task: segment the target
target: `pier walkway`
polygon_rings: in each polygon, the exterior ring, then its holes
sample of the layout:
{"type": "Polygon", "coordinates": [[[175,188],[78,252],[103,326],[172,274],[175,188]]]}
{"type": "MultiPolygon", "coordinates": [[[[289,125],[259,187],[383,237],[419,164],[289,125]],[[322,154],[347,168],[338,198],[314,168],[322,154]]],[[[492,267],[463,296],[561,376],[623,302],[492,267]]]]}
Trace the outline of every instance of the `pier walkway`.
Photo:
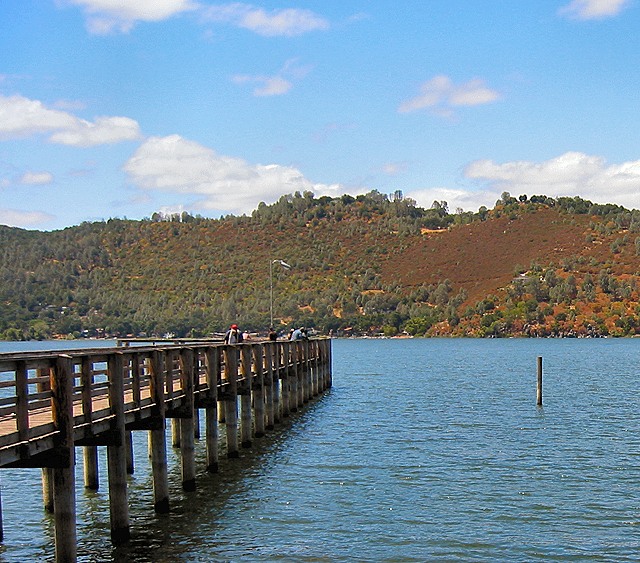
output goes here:
{"type": "Polygon", "coordinates": [[[84,486],[98,488],[98,446],[106,446],[112,541],[117,544],[128,541],[130,532],[126,474],[132,472],[132,431],[145,430],[149,432],[149,454],[153,477],[154,509],[159,512],[170,511],[166,446],[167,419],[171,419],[172,444],[180,449],[182,487],[187,491],[196,489],[195,440],[200,430],[199,415],[202,410],[205,415],[207,470],[217,472],[220,450],[219,423],[223,423],[227,457],[238,457],[241,447],[250,447],[253,438],[262,435],[285,417],[331,386],[331,340],[320,338],[307,341],[250,342],[237,345],[225,345],[218,342],[201,341],[107,348],[23,353],[0,354],[0,467],[42,467],[44,507],[54,513],[56,562],[77,561],[75,495],[75,447],[84,447],[84,486]]]}

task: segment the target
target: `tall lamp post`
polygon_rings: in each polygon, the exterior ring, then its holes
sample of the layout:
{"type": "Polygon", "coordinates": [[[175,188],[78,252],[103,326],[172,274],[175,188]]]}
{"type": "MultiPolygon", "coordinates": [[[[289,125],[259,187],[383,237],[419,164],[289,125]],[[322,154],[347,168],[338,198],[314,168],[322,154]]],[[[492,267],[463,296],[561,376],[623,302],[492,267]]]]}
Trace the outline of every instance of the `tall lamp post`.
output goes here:
{"type": "Polygon", "coordinates": [[[276,259],[270,261],[270,327],[273,327],[273,264],[279,264],[282,268],[286,270],[290,270],[291,266],[282,260],[276,259]]]}

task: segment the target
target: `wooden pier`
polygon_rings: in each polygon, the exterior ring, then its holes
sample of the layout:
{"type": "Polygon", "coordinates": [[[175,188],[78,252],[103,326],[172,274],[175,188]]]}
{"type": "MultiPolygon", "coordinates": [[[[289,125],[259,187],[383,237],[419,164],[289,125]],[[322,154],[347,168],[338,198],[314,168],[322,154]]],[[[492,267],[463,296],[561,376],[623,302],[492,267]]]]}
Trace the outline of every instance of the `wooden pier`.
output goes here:
{"type": "MultiPolygon", "coordinates": [[[[172,444],[180,448],[182,488],[188,492],[196,489],[195,440],[200,428],[199,413],[204,409],[207,470],[217,472],[220,451],[219,430],[221,422],[226,435],[226,455],[232,458],[288,415],[331,386],[331,340],[320,338],[307,341],[254,342],[232,345],[209,342],[178,343],[77,350],[0,354],[0,467],[42,467],[44,507],[54,513],[55,531],[55,558],[58,563],[77,561],[76,520],[75,447],[83,447],[85,488],[99,488],[97,448],[106,445],[111,533],[115,545],[129,540],[130,530],[127,484],[127,475],[131,470],[132,449],[131,431],[148,430],[154,509],[158,512],[170,512],[166,437],[167,419],[172,419],[172,444]]],[[[0,540],[2,535],[0,509],[0,540]]]]}

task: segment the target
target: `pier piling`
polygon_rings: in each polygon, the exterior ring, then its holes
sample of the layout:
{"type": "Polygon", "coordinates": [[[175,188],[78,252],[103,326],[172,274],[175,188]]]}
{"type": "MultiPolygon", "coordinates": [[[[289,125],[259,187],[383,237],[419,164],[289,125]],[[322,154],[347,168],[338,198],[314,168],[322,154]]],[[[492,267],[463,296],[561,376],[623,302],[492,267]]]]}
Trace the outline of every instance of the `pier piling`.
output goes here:
{"type": "Polygon", "coordinates": [[[542,359],[543,359],[540,355],[537,359],[537,405],[542,407],[543,401],[543,368],[542,359]]]}

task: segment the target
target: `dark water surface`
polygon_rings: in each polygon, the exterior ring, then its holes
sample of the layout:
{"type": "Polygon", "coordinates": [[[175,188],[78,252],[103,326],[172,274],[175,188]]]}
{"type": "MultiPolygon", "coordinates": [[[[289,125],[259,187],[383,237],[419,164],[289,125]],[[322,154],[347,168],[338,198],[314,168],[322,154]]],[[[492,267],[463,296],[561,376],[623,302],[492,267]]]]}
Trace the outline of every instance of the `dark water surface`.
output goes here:
{"type": "MultiPolygon", "coordinates": [[[[218,475],[200,471],[196,493],[181,492],[177,453],[170,450],[171,514],[158,517],[153,511],[145,432],[134,433],[137,472],[130,479],[132,543],[114,550],[110,544],[105,452],[101,451],[101,490],[93,494],[82,489],[82,449],[78,449],[78,532],[80,561],[190,562],[221,561],[381,562],[554,561],[640,561],[640,339],[561,340],[514,340],[418,339],[412,340],[334,340],[334,388],[233,460],[223,459],[218,475]],[[536,356],[544,356],[544,408],[536,407],[536,356]]],[[[0,475],[5,536],[0,561],[53,561],[53,520],[43,512],[38,470],[3,470],[0,475]]],[[[200,441],[198,467],[204,468],[204,440],[200,441]]]]}

